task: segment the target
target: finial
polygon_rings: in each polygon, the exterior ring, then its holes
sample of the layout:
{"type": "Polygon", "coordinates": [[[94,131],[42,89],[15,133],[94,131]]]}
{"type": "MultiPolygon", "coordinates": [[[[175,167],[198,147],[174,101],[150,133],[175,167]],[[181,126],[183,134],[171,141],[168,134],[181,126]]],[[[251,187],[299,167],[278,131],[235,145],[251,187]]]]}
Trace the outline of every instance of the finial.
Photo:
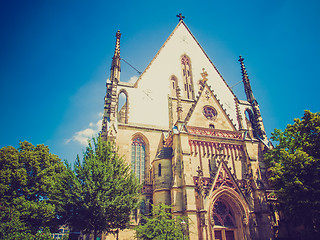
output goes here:
{"type": "Polygon", "coordinates": [[[248,102],[252,103],[255,99],[253,95],[252,90],[250,84],[249,78],[247,72],[247,71],[244,64],[244,59],[240,54],[238,62],[239,61],[241,65],[242,77],[244,85],[245,91],[247,98],[248,102]]]}
{"type": "Polygon", "coordinates": [[[183,14],[179,13],[180,14],[176,15],[179,19],[179,21],[184,21],[182,20],[186,17],[181,15],[183,14]]]}
{"type": "Polygon", "coordinates": [[[121,34],[119,29],[116,33],[116,45],[115,50],[114,57],[120,57],[120,42],[121,34]]]}
{"type": "Polygon", "coordinates": [[[208,74],[205,70],[205,68],[202,68],[202,70],[203,72],[199,74],[203,77],[202,78],[199,82],[202,87],[204,87],[205,83],[207,82],[208,78],[207,79],[208,74]]]}
{"type": "Polygon", "coordinates": [[[244,57],[243,59],[241,55],[240,54],[239,59],[238,61],[242,63],[243,63],[244,57]]]}
{"type": "Polygon", "coordinates": [[[240,54],[239,58],[238,62],[239,61],[241,65],[241,71],[242,69],[243,80],[248,80],[247,70],[246,72],[246,69],[244,63],[244,59],[240,54]],[[245,78],[247,78],[247,79],[244,79],[245,78]]]}
{"type": "Polygon", "coordinates": [[[116,38],[119,39],[120,39],[121,35],[121,34],[119,29],[116,33],[116,38]]]}

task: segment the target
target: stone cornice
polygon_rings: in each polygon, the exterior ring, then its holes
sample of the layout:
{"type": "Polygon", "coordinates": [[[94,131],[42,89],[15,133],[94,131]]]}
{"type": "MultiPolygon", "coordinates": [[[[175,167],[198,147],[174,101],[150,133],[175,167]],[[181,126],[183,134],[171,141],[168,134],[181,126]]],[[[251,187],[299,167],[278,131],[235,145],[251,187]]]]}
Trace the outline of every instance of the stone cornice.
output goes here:
{"type": "Polygon", "coordinates": [[[188,125],[187,129],[190,134],[194,135],[198,135],[212,137],[224,138],[229,139],[233,139],[242,140],[243,138],[243,132],[237,131],[231,131],[215,129],[204,128],[196,127],[189,127],[188,125]]]}
{"type": "Polygon", "coordinates": [[[118,128],[127,128],[140,129],[156,131],[165,132],[163,131],[168,131],[168,128],[163,127],[163,128],[151,125],[137,124],[133,124],[127,123],[129,124],[118,123],[118,128]]]}

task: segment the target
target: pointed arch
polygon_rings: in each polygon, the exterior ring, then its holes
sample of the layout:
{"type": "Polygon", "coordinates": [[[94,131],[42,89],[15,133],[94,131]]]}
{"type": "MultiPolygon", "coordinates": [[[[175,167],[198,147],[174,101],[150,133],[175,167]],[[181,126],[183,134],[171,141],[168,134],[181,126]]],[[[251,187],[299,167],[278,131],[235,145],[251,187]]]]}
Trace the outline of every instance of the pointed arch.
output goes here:
{"type": "Polygon", "coordinates": [[[118,103],[117,110],[118,122],[123,123],[128,123],[128,111],[129,107],[128,94],[126,90],[125,89],[121,89],[118,94],[118,103]]]}
{"type": "Polygon", "coordinates": [[[192,69],[191,62],[190,58],[186,55],[185,54],[181,56],[181,62],[183,81],[184,85],[183,89],[185,94],[185,97],[189,99],[194,99],[194,91],[192,75],[192,69]]]}
{"type": "Polygon", "coordinates": [[[214,191],[213,191],[210,197],[210,202],[208,212],[208,218],[210,233],[214,239],[219,237],[223,240],[235,239],[236,240],[249,239],[249,230],[248,226],[249,220],[249,207],[246,201],[242,200],[238,193],[234,190],[228,187],[222,187],[214,191]]]}
{"type": "Polygon", "coordinates": [[[149,158],[149,142],[147,138],[141,133],[137,133],[132,136],[131,143],[131,169],[133,173],[135,173],[136,177],[138,178],[140,183],[145,183],[149,176],[148,176],[147,172],[150,161],[149,158]]]}

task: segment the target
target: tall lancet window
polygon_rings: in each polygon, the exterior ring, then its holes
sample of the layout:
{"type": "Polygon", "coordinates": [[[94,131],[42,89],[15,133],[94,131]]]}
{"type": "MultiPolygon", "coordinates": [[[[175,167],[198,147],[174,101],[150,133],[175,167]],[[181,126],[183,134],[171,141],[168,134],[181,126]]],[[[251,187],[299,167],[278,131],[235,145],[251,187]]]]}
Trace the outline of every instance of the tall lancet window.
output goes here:
{"type": "Polygon", "coordinates": [[[145,155],[146,157],[145,148],[145,143],[141,137],[136,137],[132,142],[132,149],[131,164],[131,168],[139,180],[140,184],[144,182],[145,172],[145,155]]]}
{"type": "Polygon", "coordinates": [[[194,97],[193,83],[192,79],[191,62],[189,57],[185,55],[183,55],[181,59],[182,69],[183,78],[184,86],[185,97],[186,97],[189,99],[193,99],[194,97]]]}

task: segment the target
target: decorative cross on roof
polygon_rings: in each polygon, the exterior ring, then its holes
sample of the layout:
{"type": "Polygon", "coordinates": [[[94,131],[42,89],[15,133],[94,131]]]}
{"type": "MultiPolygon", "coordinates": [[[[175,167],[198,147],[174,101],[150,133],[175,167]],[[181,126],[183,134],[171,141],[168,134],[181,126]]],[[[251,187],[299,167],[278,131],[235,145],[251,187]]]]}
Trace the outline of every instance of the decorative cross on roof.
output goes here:
{"type": "Polygon", "coordinates": [[[186,17],[181,15],[183,14],[179,13],[180,14],[176,15],[179,19],[179,21],[184,21],[182,20],[186,17]]]}
{"type": "Polygon", "coordinates": [[[207,79],[208,74],[205,70],[205,68],[202,68],[203,72],[201,73],[200,73],[202,77],[202,81],[205,82],[209,79],[207,79]]]}
{"type": "Polygon", "coordinates": [[[205,70],[205,68],[202,69],[203,71],[204,72],[200,73],[202,77],[202,78],[199,82],[202,87],[204,87],[205,84],[208,79],[207,78],[208,74],[205,70]]]}

